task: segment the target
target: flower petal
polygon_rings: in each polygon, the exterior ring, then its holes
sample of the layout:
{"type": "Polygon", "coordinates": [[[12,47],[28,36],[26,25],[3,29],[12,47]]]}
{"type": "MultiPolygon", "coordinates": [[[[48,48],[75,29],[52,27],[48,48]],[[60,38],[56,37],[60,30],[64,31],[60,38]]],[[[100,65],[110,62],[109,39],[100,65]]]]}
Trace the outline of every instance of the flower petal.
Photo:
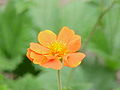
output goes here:
{"type": "Polygon", "coordinates": [[[78,53],[74,53],[70,54],[64,58],[64,65],[69,67],[73,67],[71,68],[76,67],[81,63],[81,62],[85,56],[85,54],[84,53],[76,52],[78,53]]]}
{"type": "Polygon", "coordinates": [[[56,60],[52,59],[53,60],[50,60],[46,63],[42,65],[43,67],[50,68],[57,70],[60,70],[62,68],[62,64],[60,60],[56,60]]]}
{"type": "Polygon", "coordinates": [[[42,45],[46,46],[50,45],[48,44],[54,41],[56,41],[56,36],[57,38],[56,34],[49,30],[47,30],[40,32],[38,35],[38,40],[42,45]]]}
{"type": "Polygon", "coordinates": [[[49,49],[37,43],[30,43],[30,49],[39,54],[48,54],[49,53],[49,49]]]}
{"type": "Polygon", "coordinates": [[[30,56],[33,60],[33,63],[36,64],[41,64],[47,62],[47,60],[45,56],[37,54],[38,53],[31,52],[30,56]]]}
{"type": "Polygon", "coordinates": [[[27,54],[26,55],[30,61],[34,61],[33,60],[30,56],[30,55],[32,51],[29,47],[27,50],[27,54]]]}
{"type": "Polygon", "coordinates": [[[57,39],[59,41],[61,41],[65,43],[68,43],[74,35],[74,31],[70,29],[67,27],[63,27],[60,32],[57,39]]]}
{"type": "Polygon", "coordinates": [[[79,50],[81,46],[81,37],[78,35],[74,35],[70,42],[68,44],[68,49],[70,52],[74,52],[79,50]]]}

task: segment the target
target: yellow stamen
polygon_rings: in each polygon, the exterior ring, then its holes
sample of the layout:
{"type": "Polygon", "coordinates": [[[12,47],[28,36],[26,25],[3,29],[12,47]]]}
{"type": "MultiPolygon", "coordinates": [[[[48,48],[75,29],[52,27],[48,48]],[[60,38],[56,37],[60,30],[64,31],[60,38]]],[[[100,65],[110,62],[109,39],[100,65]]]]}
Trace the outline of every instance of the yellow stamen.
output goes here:
{"type": "Polygon", "coordinates": [[[49,46],[49,48],[52,54],[56,54],[61,55],[65,54],[67,50],[67,48],[66,44],[61,42],[55,41],[56,42],[52,42],[49,46]]]}

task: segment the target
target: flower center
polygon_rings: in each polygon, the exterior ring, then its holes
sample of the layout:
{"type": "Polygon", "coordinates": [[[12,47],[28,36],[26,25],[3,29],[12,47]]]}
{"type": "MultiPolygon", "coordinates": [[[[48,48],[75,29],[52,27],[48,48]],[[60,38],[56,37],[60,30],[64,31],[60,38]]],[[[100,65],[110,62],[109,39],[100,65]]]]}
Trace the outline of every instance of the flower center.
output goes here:
{"type": "Polygon", "coordinates": [[[49,46],[49,48],[52,54],[58,54],[60,56],[65,54],[66,52],[67,54],[67,48],[66,44],[61,42],[55,41],[56,42],[52,42],[49,46]]]}

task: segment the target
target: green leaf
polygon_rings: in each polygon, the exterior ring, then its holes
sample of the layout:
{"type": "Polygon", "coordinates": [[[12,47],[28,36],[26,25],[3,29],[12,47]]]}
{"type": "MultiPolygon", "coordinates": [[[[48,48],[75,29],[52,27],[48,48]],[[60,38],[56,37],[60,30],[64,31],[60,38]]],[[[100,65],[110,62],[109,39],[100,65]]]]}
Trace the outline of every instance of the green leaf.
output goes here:
{"type": "MultiPolygon", "coordinates": [[[[21,62],[23,57],[26,52],[28,46],[31,41],[35,41],[37,35],[35,33],[38,31],[33,30],[36,26],[33,24],[31,16],[29,14],[29,8],[27,5],[25,9],[21,10],[20,10],[15,6],[19,3],[27,3],[27,1],[24,2],[24,1],[17,2],[16,0],[11,0],[6,6],[4,10],[5,11],[0,12],[0,63],[0,70],[11,70],[15,69],[16,66],[21,62]],[[21,12],[18,12],[19,11],[21,12]]],[[[18,7],[20,7],[19,5],[18,7]]]]}

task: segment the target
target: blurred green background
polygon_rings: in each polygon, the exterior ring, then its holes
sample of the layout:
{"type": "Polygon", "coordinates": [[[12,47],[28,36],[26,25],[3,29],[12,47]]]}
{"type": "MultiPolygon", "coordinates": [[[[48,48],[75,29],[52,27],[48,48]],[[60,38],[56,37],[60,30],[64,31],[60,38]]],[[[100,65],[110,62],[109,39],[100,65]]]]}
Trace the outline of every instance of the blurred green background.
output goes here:
{"type": "Polygon", "coordinates": [[[57,90],[56,71],[51,69],[46,69],[32,63],[27,59],[25,54],[30,42],[37,42],[37,36],[38,32],[43,31],[41,30],[49,29],[57,33],[63,26],[67,26],[73,29],[77,34],[81,35],[82,39],[82,48],[81,52],[86,52],[87,56],[79,67],[75,68],[69,68],[65,67],[62,71],[62,76],[63,90],[120,90],[120,0],[0,0],[0,90],[57,90]]]}

